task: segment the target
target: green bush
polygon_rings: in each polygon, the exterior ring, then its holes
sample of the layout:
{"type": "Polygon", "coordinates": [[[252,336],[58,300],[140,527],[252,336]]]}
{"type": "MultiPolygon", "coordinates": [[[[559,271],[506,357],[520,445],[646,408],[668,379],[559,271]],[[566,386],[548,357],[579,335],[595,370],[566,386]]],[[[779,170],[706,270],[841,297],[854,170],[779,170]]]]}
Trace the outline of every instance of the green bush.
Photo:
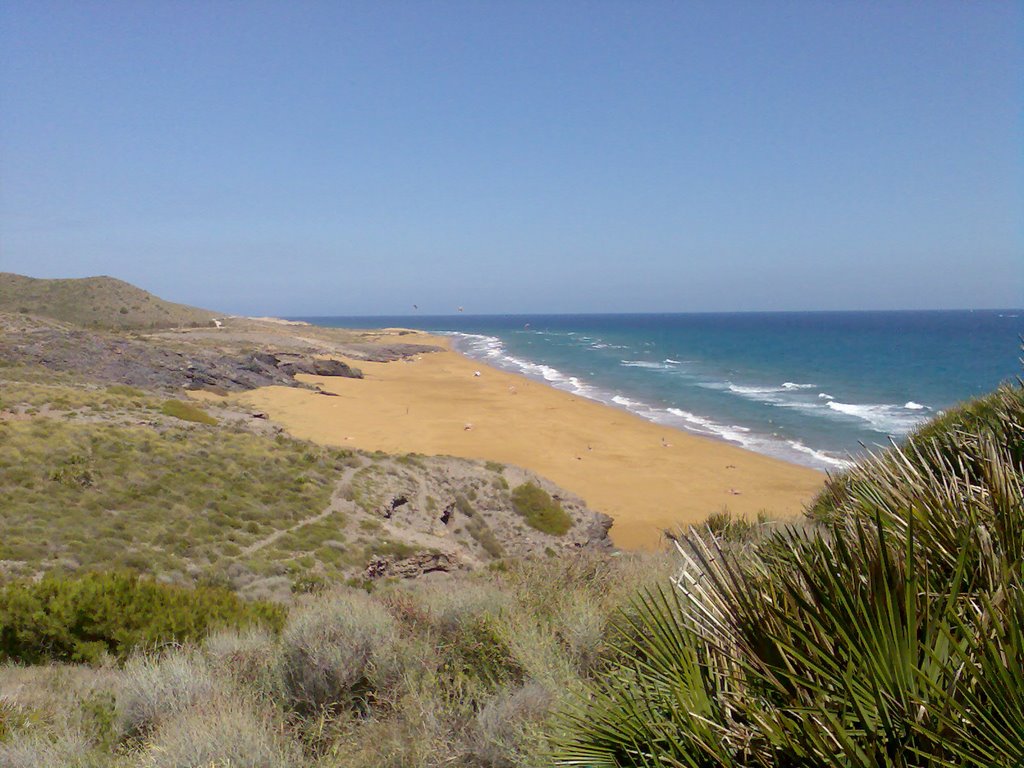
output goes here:
{"type": "Polygon", "coordinates": [[[511,497],[514,509],[519,515],[523,516],[528,525],[539,531],[553,535],[563,535],[573,526],[572,518],[562,509],[561,504],[540,487],[532,483],[524,483],[513,489],[511,497]]]}
{"type": "Polygon", "coordinates": [[[217,420],[199,408],[195,406],[185,402],[174,400],[168,400],[163,403],[161,407],[161,412],[165,415],[173,417],[182,420],[211,425],[217,424],[217,420]]]}
{"type": "Polygon", "coordinates": [[[0,589],[0,660],[31,664],[49,661],[96,662],[107,654],[123,659],[135,648],[198,639],[215,627],[263,624],[278,630],[285,619],[285,609],[278,605],[262,602],[245,602],[228,590],[208,587],[188,588],[159,583],[127,573],[96,573],[74,578],[49,575],[38,582],[14,581],[0,589]]]}

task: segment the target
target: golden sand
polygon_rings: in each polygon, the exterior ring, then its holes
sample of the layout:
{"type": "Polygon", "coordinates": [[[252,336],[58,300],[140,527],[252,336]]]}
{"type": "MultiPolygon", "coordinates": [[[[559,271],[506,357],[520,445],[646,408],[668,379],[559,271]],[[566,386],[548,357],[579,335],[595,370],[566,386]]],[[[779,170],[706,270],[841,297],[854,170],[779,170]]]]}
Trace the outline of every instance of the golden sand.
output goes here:
{"type": "MultiPolygon", "coordinates": [[[[612,540],[623,548],[654,548],[662,542],[661,531],[696,522],[725,507],[739,514],[753,515],[762,510],[778,517],[796,515],[822,486],[824,474],[713,440],[654,424],[628,413],[477,362],[449,350],[393,363],[349,362],[364,371],[365,379],[301,376],[337,397],[295,388],[269,387],[233,396],[285,426],[295,436],[323,443],[393,453],[444,454],[513,464],[529,468],[585,499],[588,505],[613,517],[612,540]]],[[[401,338],[447,346],[446,340],[421,335],[401,338]]]]}

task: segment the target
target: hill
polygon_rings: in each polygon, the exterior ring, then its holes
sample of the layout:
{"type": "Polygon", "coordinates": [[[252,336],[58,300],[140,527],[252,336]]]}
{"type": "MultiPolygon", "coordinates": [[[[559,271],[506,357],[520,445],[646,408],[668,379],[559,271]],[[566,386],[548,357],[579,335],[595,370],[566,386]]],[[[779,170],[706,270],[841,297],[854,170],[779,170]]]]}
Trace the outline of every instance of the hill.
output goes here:
{"type": "Polygon", "coordinates": [[[216,314],[211,311],[166,301],[124,281],[105,276],[71,279],[38,279],[10,273],[0,273],[0,312],[28,314],[51,318],[78,325],[97,328],[126,329],[144,329],[210,325],[216,314]]]}
{"type": "Polygon", "coordinates": [[[307,585],[415,577],[427,572],[475,571],[509,557],[607,549],[610,520],[544,479],[520,468],[446,457],[392,456],[321,447],[287,437],[270,421],[226,403],[207,401],[207,409],[121,384],[103,387],[66,372],[60,378],[28,366],[0,367],[0,519],[0,584],[13,576],[37,576],[43,573],[128,569],[183,584],[212,582],[230,587],[246,597],[285,597],[307,585]],[[531,493],[551,508],[547,517],[536,512],[531,493]]]}

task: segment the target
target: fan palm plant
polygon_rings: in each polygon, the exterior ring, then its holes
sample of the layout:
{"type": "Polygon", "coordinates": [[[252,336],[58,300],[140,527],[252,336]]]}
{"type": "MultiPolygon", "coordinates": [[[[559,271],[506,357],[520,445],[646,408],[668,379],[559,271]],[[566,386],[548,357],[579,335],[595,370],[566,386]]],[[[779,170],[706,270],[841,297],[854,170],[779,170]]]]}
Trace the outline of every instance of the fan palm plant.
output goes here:
{"type": "Polygon", "coordinates": [[[1016,766],[1024,764],[1024,495],[1022,389],[1003,387],[983,403],[984,418],[945,419],[939,428],[926,428],[905,445],[870,457],[830,487],[818,508],[818,527],[779,529],[746,549],[724,543],[708,532],[691,532],[677,542],[683,563],[672,589],[642,595],[622,628],[617,667],[564,717],[552,744],[555,764],[607,768],[630,766],[841,766],[861,767],[1016,766]]]}

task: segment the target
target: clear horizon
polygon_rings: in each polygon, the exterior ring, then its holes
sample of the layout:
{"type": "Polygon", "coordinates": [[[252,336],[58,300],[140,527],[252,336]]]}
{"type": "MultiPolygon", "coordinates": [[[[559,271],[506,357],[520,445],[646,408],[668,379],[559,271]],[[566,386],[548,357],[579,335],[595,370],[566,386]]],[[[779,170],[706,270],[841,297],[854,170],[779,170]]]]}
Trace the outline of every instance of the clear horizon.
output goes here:
{"type": "Polygon", "coordinates": [[[629,315],[636,316],[678,314],[682,315],[725,314],[838,314],[861,313],[902,313],[1011,312],[1024,312],[1024,306],[1019,307],[964,307],[905,309],[899,308],[877,309],[849,309],[763,310],[719,310],[697,311],[653,312],[516,312],[490,313],[467,313],[429,314],[414,312],[410,313],[342,315],[285,315],[280,318],[290,320],[317,319],[363,319],[404,317],[429,319],[438,318],[475,318],[529,316],[575,317],[629,315]]]}
{"type": "Polygon", "coordinates": [[[237,314],[292,316],[387,316],[517,314],[1014,309],[1024,300],[1024,145],[1020,111],[1024,82],[1024,6],[1015,3],[841,4],[734,2],[710,5],[596,3],[307,3],[74,4],[13,0],[0,7],[0,174],[0,269],[42,278],[111,274],[170,300],[237,314]]]}

